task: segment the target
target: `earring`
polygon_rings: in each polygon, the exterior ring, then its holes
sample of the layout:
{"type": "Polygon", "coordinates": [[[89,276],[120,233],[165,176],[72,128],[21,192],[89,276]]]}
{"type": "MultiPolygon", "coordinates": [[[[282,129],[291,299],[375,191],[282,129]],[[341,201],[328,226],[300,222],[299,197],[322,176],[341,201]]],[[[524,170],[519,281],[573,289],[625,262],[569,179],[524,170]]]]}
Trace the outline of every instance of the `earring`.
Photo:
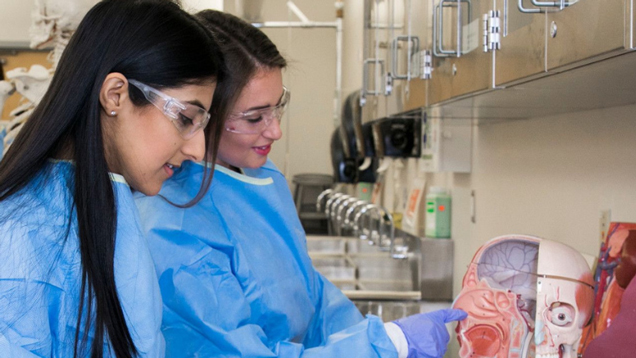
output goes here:
{"type": "Polygon", "coordinates": [[[116,110],[115,112],[114,110],[110,112],[111,117],[112,116],[115,116],[116,114],[116,110]]]}

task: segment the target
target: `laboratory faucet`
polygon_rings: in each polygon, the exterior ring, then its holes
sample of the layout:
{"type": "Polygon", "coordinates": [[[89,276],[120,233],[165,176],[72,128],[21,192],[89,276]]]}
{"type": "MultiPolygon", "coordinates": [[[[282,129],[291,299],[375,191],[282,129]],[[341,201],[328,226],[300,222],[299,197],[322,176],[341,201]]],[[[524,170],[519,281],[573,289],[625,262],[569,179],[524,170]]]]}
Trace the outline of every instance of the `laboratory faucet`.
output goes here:
{"type": "Polygon", "coordinates": [[[380,247],[384,250],[390,251],[393,246],[395,239],[395,229],[394,220],[392,214],[387,210],[383,207],[380,208],[383,214],[383,221],[385,229],[388,225],[388,234],[385,230],[385,235],[380,235],[380,247]]]}
{"type": "Polygon", "coordinates": [[[366,232],[365,231],[360,222],[363,217],[364,217],[366,212],[370,209],[374,208],[376,206],[372,204],[368,204],[364,206],[363,206],[354,218],[353,222],[354,224],[354,235],[359,236],[359,238],[365,240],[369,239],[366,232]]]}
{"type": "Polygon", "coordinates": [[[321,212],[322,210],[322,201],[325,197],[330,195],[333,193],[333,189],[327,189],[322,192],[321,192],[317,198],[316,203],[316,210],[317,212],[321,212]]]}
{"type": "Polygon", "coordinates": [[[363,200],[358,200],[355,204],[350,207],[347,210],[344,216],[344,227],[354,230],[354,226],[355,220],[351,220],[351,216],[355,211],[357,209],[369,203],[363,200]]]}
{"type": "Polygon", "coordinates": [[[335,200],[328,204],[327,211],[327,217],[329,220],[330,227],[332,227],[332,231],[335,235],[340,236],[341,230],[339,226],[335,221],[336,215],[336,211],[339,205],[343,202],[352,197],[343,193],[342,195],[338,196],[335,200]]]}
{"type": "Polygon", "coordinates": [[[328,217],[330,213],[330,208],[332,203],[338,198],[344,195],[346,195],[342,193],[334,193],[334,194],[330,196],[325,205],[325,213],[328,217]]]}
{"type": "Polygon", "coordinates": [[[374,211],[377,215],[377,231],[373,231],[373,222],[369,219],[369,229],[371,233],[371,238],[373,243],[377,244],[379,249],[383,251],[389,251],[391,246],[390,242],[394,239],[394,230],[393,219],[390,215],[387,210],[380,206],[374,205],[369,212],[369,217],[374,211]],[[387,225],[387,219],[389,219],[389,225],[387,225]],[[386,241],[388,236],[388,242],[386,241]]]}
{"type": "Polygon", "coordinates": [[[328,208],[329,212],[329,217],[332,221],[335,220],[336,215],[336,211],[339,205],[343,202],[351,198],[351,196],[344,194],[342,195],[341,195],[332,202],[328,208]]]}
{"type": "Polygon", "coordinates": [[[349,198],[341,202],[338,206],[335,212],[336,212],[335,221],[338,228],[338,235],[342,237],[342,229],[344,229],[345,228],[343,224],[343,216],[342,214],[344,210],[344,208],[346,208],[351,204],[359,201],[360,200],[354,197],[349,197],[349,198]]]}

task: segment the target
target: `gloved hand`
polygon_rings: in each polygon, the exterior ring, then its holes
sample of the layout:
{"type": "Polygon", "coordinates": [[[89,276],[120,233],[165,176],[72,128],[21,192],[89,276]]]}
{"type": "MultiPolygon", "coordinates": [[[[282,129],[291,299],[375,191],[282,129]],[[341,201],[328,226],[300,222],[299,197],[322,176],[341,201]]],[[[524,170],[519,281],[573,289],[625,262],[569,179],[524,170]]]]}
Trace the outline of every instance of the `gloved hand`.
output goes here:
{"type": "Polygon", "coordinates": [[[436,358],[441,357],[445,354],[450,337],[446,328],[445,324],[454,321],[462,320],[467,317],[467,313],[462,310],[456,309],[444,309],[427,313],[418,314],[399,319],[393,322],[402,329],[408,343],[408,358],[436,358]]]}

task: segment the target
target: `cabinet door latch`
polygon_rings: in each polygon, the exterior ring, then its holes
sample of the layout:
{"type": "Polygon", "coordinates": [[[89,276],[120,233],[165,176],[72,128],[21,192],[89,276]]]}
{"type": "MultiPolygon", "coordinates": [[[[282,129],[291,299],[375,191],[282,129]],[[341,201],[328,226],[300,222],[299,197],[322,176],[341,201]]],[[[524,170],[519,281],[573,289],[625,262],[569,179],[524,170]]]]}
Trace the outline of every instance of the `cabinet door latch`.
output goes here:
{"type": "Polygon", "coordinates": [[[492,10],[487,13],[483,15],[483,23],[484,27],[483,36],[483,46],[484,52],[499,50],[501,45],[500,42],[500,10],[492,10]]]}

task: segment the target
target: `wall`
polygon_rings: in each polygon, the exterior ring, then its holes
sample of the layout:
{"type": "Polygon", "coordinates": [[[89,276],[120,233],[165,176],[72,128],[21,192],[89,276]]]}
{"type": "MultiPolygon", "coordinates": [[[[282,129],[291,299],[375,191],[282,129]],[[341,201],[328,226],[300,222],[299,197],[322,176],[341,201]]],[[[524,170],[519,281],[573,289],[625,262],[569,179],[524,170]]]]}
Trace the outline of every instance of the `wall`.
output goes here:
{"type": "MultiPolygon", "coordinates": [[[[459,174],[443,173],[426,175],[430,184],[453,186],[453,237],[455,241],[454,294],[459,292],[463,275],[475,251],[490,238],[509,233],[530,234],[566,243],[589,257],[597,255],[600,242],[599,227],[600,211],[610,209],[613,221],[636,222],[636,162],[634,158],[636,151],[636,120],[636,105],[631,105],[548,117],[492,123],[484,123],[474,127],[473,170],[471,174],[459,174]],[[476,193],[476,223],[470,223],[470,190],[476,193]]],[[[452,339],[446,358],[456,358],[458,349],[457,341],[452,339]]]]}
{"type": "Polygon", "coordinates": [[[636,123],[633,118],[636,114],[636,106],[624,106],[549,117],[491,123],[482,123],[474,128],[473,169],[472,174],[427,174],[429,183],[453,186],[454,193],[453,236],[456,241],[455,293],[459,292],[462,276],[476,249],[490,238],[509,233],[531,234],[565,243],[590,256],[597,255],[599,246],[599,222],[601,210],[611,210],[612,220],[636,222],[636,164],[634,157],[636,150],[636,123]],[[476,193],[476,223],[470,223],[470,190],[476,193]]]}
{"type": "MultiPolygon", "coordinates": [[[[475,251],[490,238],[509,233],[531,234],[563,242],[592,257],[598,253],[600,211],[610,209],[614,220],[636,222],[636,192],[632,189],[636,181],[636,163],[633,159],[636,143],[629,141],[636,133],[636,105],[574,113],[550,117],[494,122],[474,121],[473,152],[473,169],[471,174],[438,173],[434,174],[418,174],[416,160],[405,161],[405,172],[410,173],[403,186],[408,186],[415,175],[425,176],[428,184],[452,187],[454,196],[453,233],[456,246],[454,292],[459,292],[462,276],[475,251]],[[471,223],[471,190],[476,194],[476,223],[471,223]]],[[[345,35],[345,68],[360,68],[361,58],[362,1],[345,1],[345,28],[360,31],[354,36],[345,35]]],[[[359,88],[360,78],[349,74],[344,79],[346,88],[359,88]]]]}
{"type": "MultiPolygon", "coordinates": [[[[288,68],[284,73],[284,83],[291,91],[291,100],[288,112],[280,125],[284,135],[273,147],[269,157],[285,174],[289,181],[297,173],[332,173],[329,142],[334,129],[333,118],[334,95],[336,83],[336,31],[332,28],[315,28],[311,29],[295,28],[266,28],[262,29],[271,39],[289,62],[288,68]]],[[[294,2],[311,21],[335,22],[335,9],[333,1],[294,0],[294,2]]],[[[297,17],[288,11],[285,0],[266,0],[263,7],[262,17],[264,21],[300,21],[297,17]]],[[[234,0],[224,0],[225,11],[236,14],[234,0]]]]}
{"type": "Polygon", "coordinates": [[[3,0],[0,6],[0,45],[6,45],[9,43],[17,43],[26,44],[30,41],[28,32],[31,21],[30,14],[34,6],[34,1],[22,0],[3,0]]]}
{"type": "MultiPolygon", "coordinates": [[[[23,45],[30,43],[29,33],[29,29],[31,22],[31,13],[35,8],[36,0],[3,0],[0,4],[0,47],[18,43],[18,44],[23,45]]],[[[183,0],[182,3],[184,8],[191,11],[195,11],[207,8],[223,9],[223,0],[183,0]]],[[[76,0],[48,0],[52,3],[72,3],[76,0]]],[[[90,4],[91,0],[82,0],[90,4]]],[[[97,4],[98,0],[91,1],[97,4]]],[[[47,2],[44,0],[40,0],[40,2],[47,2]]]]}
{"type": "Polygon", "coordinates": [[[190,12],[194,12],[206,9],[212,9],[223,10],[223,0],[182,0],[182,5],[186,10],[190,12]]]}

